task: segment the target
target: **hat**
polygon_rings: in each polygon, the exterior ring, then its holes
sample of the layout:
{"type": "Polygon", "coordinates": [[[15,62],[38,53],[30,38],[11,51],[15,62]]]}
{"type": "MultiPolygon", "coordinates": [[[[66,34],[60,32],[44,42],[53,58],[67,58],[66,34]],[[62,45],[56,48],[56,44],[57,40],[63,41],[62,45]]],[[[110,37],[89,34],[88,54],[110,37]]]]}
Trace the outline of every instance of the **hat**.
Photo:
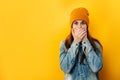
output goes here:
{"type": "Polygon", "coordinates": [[[87,24],[88,26],[89,22],[89,17],[88,19],[89,14],[87,9],[80,7],[81,8],[77,8],[72,11],[70,17],[70,25],[72,25],[73,21],[76,20],[84,20],[87,24]]]}

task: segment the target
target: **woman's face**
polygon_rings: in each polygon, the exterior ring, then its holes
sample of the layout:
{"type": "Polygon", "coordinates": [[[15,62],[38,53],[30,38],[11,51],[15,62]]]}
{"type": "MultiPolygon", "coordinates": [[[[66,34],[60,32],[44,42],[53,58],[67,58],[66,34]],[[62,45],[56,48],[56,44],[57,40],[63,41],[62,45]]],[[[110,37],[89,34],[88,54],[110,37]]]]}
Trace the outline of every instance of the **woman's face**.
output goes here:
{"type": "Polygon", "coordinates": [[[72,26],[73,29],[77,28],[81,29],[81,28],[85,30],[86,32],[87,30],[87,25],[85,21],[81,20],[75,20],[72,25],[72,26]]]}

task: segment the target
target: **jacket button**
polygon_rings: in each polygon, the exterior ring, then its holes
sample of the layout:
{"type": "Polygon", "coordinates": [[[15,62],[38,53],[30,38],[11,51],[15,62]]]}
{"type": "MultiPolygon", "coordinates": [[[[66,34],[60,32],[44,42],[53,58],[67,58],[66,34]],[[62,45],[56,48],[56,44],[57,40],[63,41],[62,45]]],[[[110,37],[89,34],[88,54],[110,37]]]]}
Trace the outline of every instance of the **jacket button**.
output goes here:
{"type": "Polygon", "coordinates": [[[76,46],[80,45],[76,43],[76,46]]]}

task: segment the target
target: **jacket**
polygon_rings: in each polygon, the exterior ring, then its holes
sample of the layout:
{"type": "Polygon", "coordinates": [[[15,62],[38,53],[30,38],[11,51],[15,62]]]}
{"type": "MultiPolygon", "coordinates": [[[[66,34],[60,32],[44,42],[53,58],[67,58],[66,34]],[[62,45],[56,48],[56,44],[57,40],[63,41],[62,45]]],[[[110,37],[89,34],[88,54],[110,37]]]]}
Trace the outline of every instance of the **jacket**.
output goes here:
{"type": "Polygon", "coordinates": [[[67,50],[65,46],[65,41],[61,41],[60,46],[60,56],[59,54],[60,66],[61,70],[64,72],[65,76],[64,75],[64,80],[99,80],[98,72],[100,71],[103,65],[102,60],[102,52],[100,44],[97,42],[95,42],[96,45],[98,49],[99,50],[95,51],[94,50],[89,40],[87,38],[86,40],[83,40],[80,45],[78,42],[73,41],[69,49],[67,50]],[[80,63],[81,61],[82,55],[85,54],[85,58],[82,63],[80,63]]]}

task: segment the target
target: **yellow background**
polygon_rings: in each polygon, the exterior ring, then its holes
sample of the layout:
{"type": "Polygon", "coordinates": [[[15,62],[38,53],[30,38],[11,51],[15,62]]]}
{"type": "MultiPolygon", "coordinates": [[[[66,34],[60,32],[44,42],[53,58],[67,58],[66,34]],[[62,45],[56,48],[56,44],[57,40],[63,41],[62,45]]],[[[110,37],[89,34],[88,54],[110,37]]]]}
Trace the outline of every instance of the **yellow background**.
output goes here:
{"type": "Polygon", "coordinates": [[[104,65],[102,71],[100,72],[100,76],[101,80],[120,80],[120,1],[118,0],[0,0],[0,80],[63,80],[64,75],[62,71],[60,70],[59,61],[59,45],[61,40],[65,39],[65,38],[69,33],[70,28],[69,23],[69,15],[71,11],[75,8],[80,7],[84,7],[88,9],[90,14],[89,19],[90,17],[90,24],[89,28],[91,35],[99,40],[102,44],[104,49],[103,52],[103,57],[104,65]]]}

